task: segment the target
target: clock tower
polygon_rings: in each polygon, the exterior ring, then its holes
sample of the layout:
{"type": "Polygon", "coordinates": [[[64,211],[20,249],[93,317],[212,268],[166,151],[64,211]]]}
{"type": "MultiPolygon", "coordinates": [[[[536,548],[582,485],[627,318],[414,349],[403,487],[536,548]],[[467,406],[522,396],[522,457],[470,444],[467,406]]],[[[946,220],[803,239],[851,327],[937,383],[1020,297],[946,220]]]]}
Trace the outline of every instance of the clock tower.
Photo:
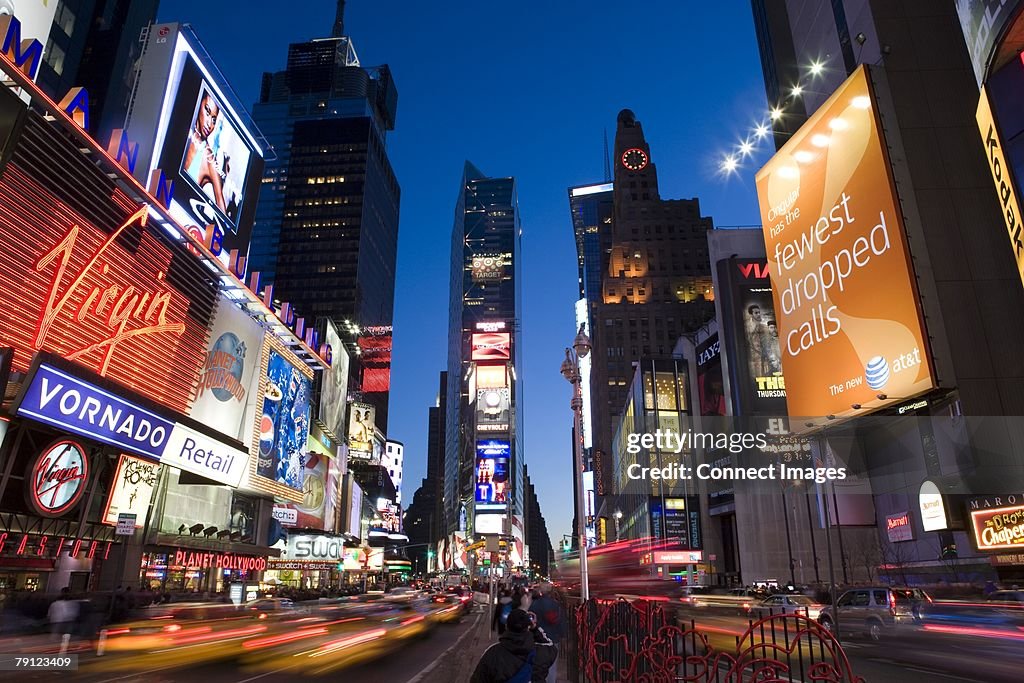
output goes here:
{"type": "Polygon", "coordinates": [[[642,127],[631,110],[623,109],[618,116],[615,143],[615,169],[614,176],[616,206],[632,201],[657,200],[659,196],[656,167],[651,160],[650,149],[644,137],[642,127]]]}

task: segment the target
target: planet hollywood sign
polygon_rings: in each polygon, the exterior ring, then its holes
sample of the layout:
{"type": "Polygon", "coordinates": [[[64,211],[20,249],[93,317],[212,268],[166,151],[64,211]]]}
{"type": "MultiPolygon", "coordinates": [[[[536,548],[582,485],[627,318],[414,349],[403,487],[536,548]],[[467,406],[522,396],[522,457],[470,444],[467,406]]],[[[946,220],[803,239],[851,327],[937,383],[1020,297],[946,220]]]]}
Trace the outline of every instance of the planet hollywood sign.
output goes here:
{"type": "Polygon", "coordinates": [[[215,552],[198,552],[179,549],[174,552],[173,565],[196,569],[222,569],[242,571],[263,571],[267,569],[267,559],[263,557],[258,557],[215,552]]]}

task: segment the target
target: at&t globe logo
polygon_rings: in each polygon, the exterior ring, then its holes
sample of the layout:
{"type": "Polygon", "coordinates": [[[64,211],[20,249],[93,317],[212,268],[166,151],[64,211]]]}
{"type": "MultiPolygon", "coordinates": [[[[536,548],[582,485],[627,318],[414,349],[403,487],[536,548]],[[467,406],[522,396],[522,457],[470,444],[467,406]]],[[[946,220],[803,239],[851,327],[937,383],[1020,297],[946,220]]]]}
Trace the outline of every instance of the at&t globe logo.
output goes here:
{"type": "Polygon", "coordinates": [[[883,356],[875,356],[869,360],[865,368],[865,377],[868,385],[871,389],[876,390],[882,389],[887,383],[890,377],[890,370],[888,362],[883,356]]]}

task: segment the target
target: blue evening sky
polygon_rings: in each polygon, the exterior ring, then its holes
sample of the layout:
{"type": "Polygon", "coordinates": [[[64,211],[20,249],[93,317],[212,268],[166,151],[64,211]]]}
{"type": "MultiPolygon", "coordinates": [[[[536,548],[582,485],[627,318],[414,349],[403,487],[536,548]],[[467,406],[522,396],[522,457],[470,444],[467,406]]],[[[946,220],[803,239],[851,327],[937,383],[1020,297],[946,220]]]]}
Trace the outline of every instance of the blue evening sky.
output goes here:
{"type": "MultiPolygon", "coordinates": [[[[765,152],[728,179],[718,174],[718,163],[764,114],[766,105],[749,0],[694,1],[547,0],[446,2],[348,0],[345,32],[352,37],[363,66],[390,64],[399,92],[397,124],[386,145],[402,189],[389,436],[407,445],[402,499],[408,504],[425,473],[427,410],[436,397],[438,373],[446,364],[450,234],[463,163],[468,159],[489,175],[517,177],[523,229],[523,309],[525,453],[554,545],[572,528],[569,386],[558,373],[564,349],[573,339],[577,273],[567,187],[604,180],[602,134],[606,128],[612,145],[617,112],[630,107],[643,125],[664,198],[700,198],[702,212],[723,227],[759,223],[752,172],[768,157],[765,152]]],[[[158,20],[190,22],[244,104],[257,100],[262,72],[284,69],[288,44],[330,35],[336,3],[331,0],[212,2],[206,0],[163,0],[158,20]]]]}

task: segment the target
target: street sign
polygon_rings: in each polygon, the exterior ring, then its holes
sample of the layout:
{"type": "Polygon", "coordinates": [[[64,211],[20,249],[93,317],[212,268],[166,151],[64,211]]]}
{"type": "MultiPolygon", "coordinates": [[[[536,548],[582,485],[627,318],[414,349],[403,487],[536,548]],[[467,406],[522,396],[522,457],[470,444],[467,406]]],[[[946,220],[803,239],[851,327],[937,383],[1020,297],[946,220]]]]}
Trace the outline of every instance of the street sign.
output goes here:
{"type": "Polygon", "coordinates": [[[136,515],[132,513],[120,513],[118,516],[116,530],[116,535],[121,536],[130,536],[134,534],[136,526],[136,515]]]}

